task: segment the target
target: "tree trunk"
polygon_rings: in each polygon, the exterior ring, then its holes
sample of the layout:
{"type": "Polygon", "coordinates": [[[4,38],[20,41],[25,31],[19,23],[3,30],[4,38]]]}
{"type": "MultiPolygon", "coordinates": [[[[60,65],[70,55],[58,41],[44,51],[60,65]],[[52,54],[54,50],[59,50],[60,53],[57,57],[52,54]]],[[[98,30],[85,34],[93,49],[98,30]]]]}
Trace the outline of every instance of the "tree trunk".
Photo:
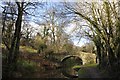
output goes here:
{"type": "Polygon", "coordinates": [[[101,60],[102,58],[101,66],[104,67],[107,65],[107,53],[105,43],[104,43],[102,44],[101,45],[101,60]]]}
{"type": "Polygon", "coordinates": [[[11,43],[11,47],[9,52],[8,61],[9,65],[10,64],[15,62],[19,53],[20,37],[21,33],[20,34],[22,21],[23,9],[23,1],[22,3],[18,2],[16,2],[18,6],[18,17],[15,24],[15,31],[14,36],[11,43]],[[20,6],[21,3],[21,8],[20,6]]]}
{"type": "Polygon", "coordinates": [[[99,46],[95,46],[97,47],[97,57],[99,60],[99,65],[101,65],[101,50],[99,46]]]}

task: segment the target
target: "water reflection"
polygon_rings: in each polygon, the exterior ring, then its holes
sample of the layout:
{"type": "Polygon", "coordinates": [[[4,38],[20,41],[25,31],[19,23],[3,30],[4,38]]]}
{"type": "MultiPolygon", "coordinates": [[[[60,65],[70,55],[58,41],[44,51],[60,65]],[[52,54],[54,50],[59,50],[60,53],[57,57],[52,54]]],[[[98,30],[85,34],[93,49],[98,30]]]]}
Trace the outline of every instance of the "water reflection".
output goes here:
{"type": "Polygon", "coordinates": [[[62,70],[61,70],[63,75],[69,78],[77,78],[78,76],[78,71],[75,70],[71,68],[62,68],[62,70]]]}

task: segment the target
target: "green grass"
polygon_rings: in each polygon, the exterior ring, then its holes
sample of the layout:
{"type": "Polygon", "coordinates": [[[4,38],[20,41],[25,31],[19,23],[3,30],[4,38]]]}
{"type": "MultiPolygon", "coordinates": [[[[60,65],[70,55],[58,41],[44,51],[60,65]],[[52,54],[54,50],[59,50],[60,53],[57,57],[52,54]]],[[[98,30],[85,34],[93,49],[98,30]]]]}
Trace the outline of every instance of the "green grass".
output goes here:
{"type": "Polygon", "coordinates": [[[79,65],[75,65],[77,66],[73,66],[72,69],[81,68],[81,66],[79,65]]]}
{"type": "Polygon", "coordinates": [[[95,67],[99,64],[93,63],[95,64],[87,64],[81,66],[88,67],[95,67]]]}
{"type": "MultiPolygon", "coordinates": [[[[37,53],[37,50],[33,49],[32,47],[24,46],[20,46],[20,51],[31,53],[37,53]]],[[[1,48],[5,48],[5,45],[4,44],[0,44],[0,46],[1,48]]]]}
{"type": "Polygon", "coordinates": [[[34,49],[30,47],[26,46],[20,46],[20,50],[25,52],[32,53],[37,53],[37,50],[34,49]]]}

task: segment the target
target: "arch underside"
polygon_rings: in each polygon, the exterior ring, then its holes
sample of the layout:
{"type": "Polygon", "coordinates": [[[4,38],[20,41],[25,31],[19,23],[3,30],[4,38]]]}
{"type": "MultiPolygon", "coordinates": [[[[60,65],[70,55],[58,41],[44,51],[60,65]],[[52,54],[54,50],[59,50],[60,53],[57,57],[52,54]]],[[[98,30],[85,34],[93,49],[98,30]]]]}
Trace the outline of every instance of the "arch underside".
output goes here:
{"type": "Polygon", "coordinates": [[[70,58],[73,58],[81,62],[82,63],[83,63],[82,59],[78,56],[74,55],[70,55],[65,57],[60,61],[63,62],[70,58]]]}

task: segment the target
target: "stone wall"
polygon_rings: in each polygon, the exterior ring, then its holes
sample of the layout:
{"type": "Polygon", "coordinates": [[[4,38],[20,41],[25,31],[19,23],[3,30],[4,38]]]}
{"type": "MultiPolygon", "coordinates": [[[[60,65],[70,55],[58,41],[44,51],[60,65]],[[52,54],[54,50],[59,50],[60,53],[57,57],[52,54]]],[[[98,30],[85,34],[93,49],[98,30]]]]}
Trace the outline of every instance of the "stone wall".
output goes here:
{"type": "Polygon", "coordinates": [[[83,65],[84,64],[96,63],[96,55],[91,53],[80,52],[78,55],[83,61],[83,65]]]}

